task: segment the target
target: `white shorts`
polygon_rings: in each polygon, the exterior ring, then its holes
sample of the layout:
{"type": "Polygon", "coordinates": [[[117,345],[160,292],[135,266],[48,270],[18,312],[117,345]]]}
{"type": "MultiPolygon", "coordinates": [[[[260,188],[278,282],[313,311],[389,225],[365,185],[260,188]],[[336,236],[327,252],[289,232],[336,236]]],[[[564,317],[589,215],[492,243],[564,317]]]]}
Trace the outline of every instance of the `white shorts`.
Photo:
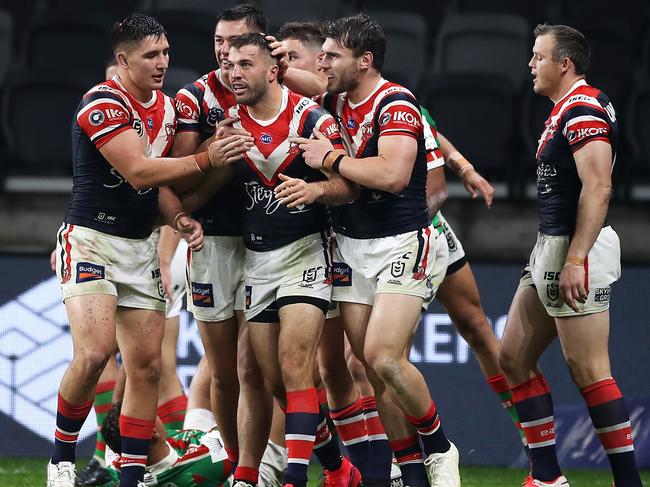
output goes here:
{"type": "Polygon", "coordinates": [[[179,317],[182,306],[183,298],[186,293],[186,266],[188,247],[187,242],[181,237],[175,252],[170,265],[172,290],[172,296],[166,296],[166,318],[179,317]]]}
{"type": "Polygon", "coordinates": [[[330,275],[331,251],[329,239],[324,232],[309,235],[278,249],[261,252],[246,250],[244,277],[246,297],[245,315],[247,321],[270,323],[279,322],[278,311],[282,306],[295,303],[308,303],[320,308],[326,314],[331,298],[332,288],[330,275]]]}
{"type": "Polygon", "coordinates": [[[196,252],[188,251],[187,297],[188,309],[193,315],[196,320],[207,322],[216,322],[225,320],[234,316],[236,310],[242,310],[244,300],[243,275],[243,268],[245,248],[241,237],[229,236],[205,236],[203,250],[196,252]]]}
{"type": "Polygon", "coordinates": [[[589,292],[587,300],[584,304],[578,303],[579,311],[575,312],[563,301],[560,295],[559,282],[560,273],[564,265],[569,245],[569,236],[551,236],[540,233],[518,287],[534,286],[541,301],[549,315],[555,317],[577,316],[600,312],[609,309],[611,285],[620,278],[621,273],[620,258],[620,243],[617,233],[608,225],[602,228],[585,261],[586,281],[585,285],[589,292]]]}
{"type": "Polygon", "coordinates": [[[376,293],[389,293],[411,295],[421,297],[426,302],[432,300],[445,274],[448,252],[446,241],[431,225],[423,229],[394,236],[371,239],[356,239],[337,234],[333,266],[333,280],[334,284],[333,299],[340,302],[349,302],[373,305],[376,293]]]}
{"type": "Polygon", "coordinates": [[[56,262],[57,276],[60,281],[64,301],[69,297],[98,294],[108,294],[116,296],[118,306],[159,311],[165,311],[164,293],[160,273],[159,262],[155,244],[152,239],[130,239],[111,235],[81,226],[63,223],[57,234],[56,262]]]}
{"type": "Polygon", "coordinates": [[[440,211],[439,211],[434,219],[434,227],[445,236],[447,242],[449,254],[447,266],[446,275],[452,274],[460,269],[467,261],[466,255],[460,241],[449,224],[440,211]]]}

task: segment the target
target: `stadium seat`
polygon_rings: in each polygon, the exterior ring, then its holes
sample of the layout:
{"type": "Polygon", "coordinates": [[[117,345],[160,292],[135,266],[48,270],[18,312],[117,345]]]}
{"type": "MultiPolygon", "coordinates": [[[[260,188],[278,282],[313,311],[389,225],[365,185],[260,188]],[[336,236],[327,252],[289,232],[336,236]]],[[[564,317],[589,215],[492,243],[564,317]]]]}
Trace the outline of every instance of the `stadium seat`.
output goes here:
{"type": "Polygon", "coordinates": [[[513,88],[517,89],[521,84],[528,71],[527,65],[532,44],[531,30],[525,19],[521,16],[501,14],[460,14],[449,16],[443,20],[437,38],[434,65],[435,73],[442,74],[479,73],[503,75],[508,78],[513,88]]]}
{"type": "Polygon", "coordinates": [[[99,19],[103,18],[106,22],[112,23],[120,20],[132,12],[141,11],[142,2],[139,0],[116,0],[97,2],[92,2],[92,8],[89,8],[89,3],[85,0],[46,0],[47,6],[47,10],[53,12],[72,13],[86,17],[94,17],[99,19]]]}
{"type": "Polygon", "coordinates": [[[12,67],[12,46],[13,24],[12,18],[9,12],[0,9],[0,92],[7,72],[12,67]]]}
{"type": "Polygon", "coordinates": [[[650,13],[650,3],[646,0],[618,0],[614,3],[610,0],[562,0],[561,17],[566,20],[567,25],[579,28],[582,22],[594,25],[615,23],[623,25],[626,32],[634,37],[638,36],[647,25],[650,13]]]}
{"type": "Polygon", "coordinates": [[[8,172],[15,174],[54,175],[66,175],[71,173],[71,137],[70,132],[73,115],[84,93],[95,84],[93,80],[85,80],[77,75],[67,76],[59,70],[55,73],[50,71],[20,72],[13,72],[7,82],[2,101],[2,128],[8,142],[13,163],[8,172]]]}
{"type": "Polygon", "coordinates": [[[336,18],[341,10],[342,4],[341,0],[334,0],[326,2],[319,0],[303,0],[299,2],[292,0],[260,0],[258,3],[268,18],[269,24],[269,31],[272,33],[276,32],[286,21],[323,21],[336,18]]]}
{"type": "Polygon", "coordinates": [[[488,13],[497,14],[513,14],[522,16],[532,25],[545,22],[556,15],[561,7],[559,1],[548,0],[543,2],[539,1],[503,0],[453,0],[451,7],[455,12],[466,14],[484,14],[488,13]]]}
{"type": "Polygon", "coordinates": [[[240,3],[247,3],[242,0],[151,0],[150,5],[151,10],[154,16],[158,11],[170,10],[199,12],[211,15],[213,19],[224,9],[240,3]]]}
{"type": "Polygon", "coordinates": [[[417,91],[426,65],[428,27],[425,18],[417,14],[391,10],[372,10],[367,13],[383,27],[387,41],[387,46],[383,69],[388,73],[399,73],[403,84],[413,90],[417,91]]]}
{"type": "Polygon", "coordinates": [[[423,88],[424,94],[422,101],[437,122],[439,130],[464,154],[481,173],[498,180],[510,182],[509,171],[515,155],[514,144],[514,96],[505,77],[494,75],[469,75],[443,75],[430,77],[423,88]]]}
{"type": "Polygon", "coordinates": [[[533,92],[532,81],[530,87],[524,90],[521,102],[521,123],[519,126],[521,130],[521,134],[524,144],[524,153],[530,157],[534,157],[538,146],[538,141],[544,129],[546,121],[553,107],[553,103],[546,97],[538,95],[533,92]]]}
{"type": "MultiPolygon", "coordinates": [[[[629,99],[625,121],[625,130],[623,135],[627,135],[627,141],[631,149],[634,162],[633,169],[628,172],[634,175],[635,180],[641,179],[647,183],[650,179],[650,81],[639,82],[633,89],[629,99]]],[[[622,171],[626,173],[629,171],[622,171]]]]}
{"type": "Polygon", "coordinates": [[[397,10],[401,13],[417,14],[424,18],[431,32],[435,32],[440,22],[445,16],[451,4],[453,4],[453,0],[429,0],[425,2],[411,2],[406,5],[397,5],[394,0],[358,0],[355,5],[354,12],[365,10],[397,10]]]}
{"type": "Polygon", "coordinates": [[[92,18],[82,18],[60,12],[58,13],[43,13],[33,18],[27,30],[22,55],[22,68],[30,70],[37,70],[58,72],[63,71],[72,71],[86,75],[95,79],[103,77],[105,60],[112,56],[110,41],[110,25],[103,21],[92,18]]]}
{"type": "Polygon", "coordinates": [[[216,62],[213,45],[215,16],[209,15],[199,15],[195,12],[187,11],[181,11],[163,10],[156,13],[156,17],[167,30],[170,47],[170,66],[184,66],[202,74],[216,68],[216,62]]]}
{"type": "Polygon", "coordinates": [[[18,46],[22,40],[20,36],[22,36],[30,19],[41,6],[40,0],[0,0],[0,9],[9,13],[12,18],[13,30],[13,43],[14,47],[18,46]]]}
{"type": "Polygon", "coordinates": [[[181,67],[170,67],[167,71],[165,76],[163,90],[164,93],[173,98],[179,90],[187,84],[197,80],[203,73],[199,73],[189,68],[181,67]]]}

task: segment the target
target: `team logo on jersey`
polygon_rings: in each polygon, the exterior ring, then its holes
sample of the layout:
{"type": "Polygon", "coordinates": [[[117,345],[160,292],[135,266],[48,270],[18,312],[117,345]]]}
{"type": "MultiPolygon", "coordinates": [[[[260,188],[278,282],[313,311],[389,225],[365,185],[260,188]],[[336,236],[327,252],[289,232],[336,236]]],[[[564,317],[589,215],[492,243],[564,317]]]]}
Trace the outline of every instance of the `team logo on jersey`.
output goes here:
{"type": "Polygon", "coordinates": [[[289,148],[287,152],[289,154],[299,154],[300,152],[299,146],[297,143],[291,142],[290,143],[289,148]]]}
{"type": "Polygon", "coordinates": [[[79,262],[77,264],[76,283],[81,283],[91,281],[105,279],[105,267],[103,266],[87,262],[79,262]]]}
{"type": "Polygon", "coordinates": [[[390,113],[385,113],[380,119],[380,123],[379,121],[380,126],[384,126],[385,125],[391,120],[392,116],[390,113]]]}
{"type": "Polygon", "coordinates": [[[136,132],[139,136],[140,137],[142,137],[144,133],[143,131],[143,127],[142,122],[140,119],[134,119],[133,123],[133,127],[136,132]]]}
{"type": "Polygon", "coordinates": [[[402,276],[404,274],[406,265],[405,262],[401,261],[396,261],[391,263],[391,274],[394,278],[398,278],[402,276]]]}
{"type": "Polygon", "coordinates": [[[374,131],[373,130],[372,122],[366,122],[361,126],[362,136],[362,140],[365,141],[369,140],[373,135],[374,131]]]}
{"type": "Polygon", "coordinates": [[[102,124],[104,122],[105,118],[105,117],[104,113],[100,110],[94,110],[90,113],[89,118],[89,120],[90,124],[94,126],[98,126],[102,124]]]}
{"type": "Polygon", "coordinates": [[[191,282],[192,299],[194,306],[201,307],[214,307],[213,288],[212,283],[201,283],[191,282]]]}
{"type": "Polygon", "coordinates": [[[333,262],[332,267],[332,282],[333,286],[342,287],[348,287],[352,285],[352,270],[350,266],[344,263],[338,262],[333,262]]]}
{"type": "Polygon", "coordinates": [[[172,141],[175,135],[176,129],[176,125],[173,123],[168,123],[165,125],[166,139],[168,141],[172,141]]]}
{"type": "Polygon", "coordinates": [[[302,286],[306,284],[309,287],[311,287],[311,284],[315,282],[317,278],[318,272],[322,267],[323,266],[317,266],[319,267],[310,268],[304,271],[303,272],[303,283],[300,285],[302,286]]]}
{"type": "Polygon", "coordinates": [[[264,133],[260,136],[259,141],[265,144],[269,144],[273,142],[273,139],[271,135],[264,133]]]}
{"type": "Polygon", "coordinates": [[[208,115],[206,120],[209,125],[214,126],[221,120],[223,119],[224,111],[221,109],[214,107],[209,109],[208,115]]]}
{"type": "Polygon", "coordinates": [[[152,130],[154,127],[154,122],[152,118],[147,118],[147,128],[148,130],[152,130]]]}
{"type": "Polygon", "coordinates": [[[355,129],[357,126],[357,124],[354,119],[350,118],[349,117],[346,123],[346,127],[349,129],[355,129]]]}

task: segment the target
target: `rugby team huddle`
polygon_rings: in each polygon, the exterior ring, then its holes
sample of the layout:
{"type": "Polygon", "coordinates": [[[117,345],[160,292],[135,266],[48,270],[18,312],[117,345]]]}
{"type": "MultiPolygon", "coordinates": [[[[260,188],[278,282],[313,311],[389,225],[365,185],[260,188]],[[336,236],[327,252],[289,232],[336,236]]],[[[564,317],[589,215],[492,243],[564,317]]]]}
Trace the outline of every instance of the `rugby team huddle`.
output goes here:
{"type": "Polygon", "coordinates": [[[573,337],[564,334],[563,323],[600,320],[588,330],[608,328],[609,286],[619,277],[618,238],[604,221],[607,205],[587,199],[607,188],[605,176],[613,163],[617,133],[615,114],[605,94],[586,84],[580,59],[569,49],[556,53],[563,40],[584,38],[566,26],[538,26],[531,65],[536,92],[556,101],[537,153],[542,224],[538,241],[514,301],[501,348],[483,313],[473,277],[460,244],[439,211],[445,197],[444,164],[457,173],[471,194],[481,193],[490,206],[494,190],[441,134],[410,91],[380,75],[387,43],[381,26],[364,13],[325,23],[288,23],[274,37],[267,34],[266,18],[256,7],[241,5],[223,11],[216,19],[214,45],[218,68],[180,90],[174,100],[161,92],[171,49],[163,26],[150,16],[134,14],[115,24],[112,34],[117,74],[86,92],[73,121],[73,196],[57,237],[56,264],[74,341],[74,356],[59,389],[54,451],[48,466],[47,487],[75,485],[75,442],[92,405],[99,376],[118,343],[127,380],[122,401],[109,431],[120,486],[166,485],[162,472],[206,457],[219,467],[215,478],[196,472],[183,478],[183,486],[226,483],[230,470],[235,487],[256,487],[276,402],[284,415],[286,466],[281,484],[305,487],[311,454],[318,456],[328,486],[390,486],[393,461],[400,469],[403,486],[460,487],[459,451],[447,437],[423,376],[408,360],[410,343],[422,312],[437,294],[457,327],[475,351],[486,379],[512,418],[532,463],[527,486],[569,486],[557,463],[550,390],[537,365],[538,356],[559,334],[575,381],[581,389],[609,458],[617,487],[640,486],[627,410],[610,371],[606,348],[573,363],[571,340],[584,344],[580,322],[573,337]],[[155,420],[166,302],[155,241],[149,237],[161,220],[187,239],[187,304],[199,327],[211,380],[209,397],[220,433],[167,439],[155,420]],[[547,296],[545,279],[562,291],[547,296]],[[333,422],[345,451],[328,428],[333,422]],[[319,400],[318,385],[323,383],[326,397],[319,400]]]}

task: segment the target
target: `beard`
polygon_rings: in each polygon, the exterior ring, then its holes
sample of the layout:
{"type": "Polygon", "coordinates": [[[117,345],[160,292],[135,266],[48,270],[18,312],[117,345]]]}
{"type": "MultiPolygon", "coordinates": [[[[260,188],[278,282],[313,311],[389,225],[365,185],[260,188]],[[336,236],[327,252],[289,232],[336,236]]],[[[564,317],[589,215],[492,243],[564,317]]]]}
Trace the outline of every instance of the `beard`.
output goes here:
{"type": "Polygon", "coordinates": [[[335,93],[341,93],[349,91],[357,87],[359,83],[359,75],[360,71],[357,66],[351,66],[350,68],[344,71],[337,75],[332,86],[328,86],[328,91],[335,93]]]}
{"type": "Polygon", "coordinates": [[[266,92],[264,82],[259,84],[248,84],[245,92],[241,95],[235,94],[235,98],[238,104],[246,105],[251,106],[257,104],[262,98],[266,92]]]}

